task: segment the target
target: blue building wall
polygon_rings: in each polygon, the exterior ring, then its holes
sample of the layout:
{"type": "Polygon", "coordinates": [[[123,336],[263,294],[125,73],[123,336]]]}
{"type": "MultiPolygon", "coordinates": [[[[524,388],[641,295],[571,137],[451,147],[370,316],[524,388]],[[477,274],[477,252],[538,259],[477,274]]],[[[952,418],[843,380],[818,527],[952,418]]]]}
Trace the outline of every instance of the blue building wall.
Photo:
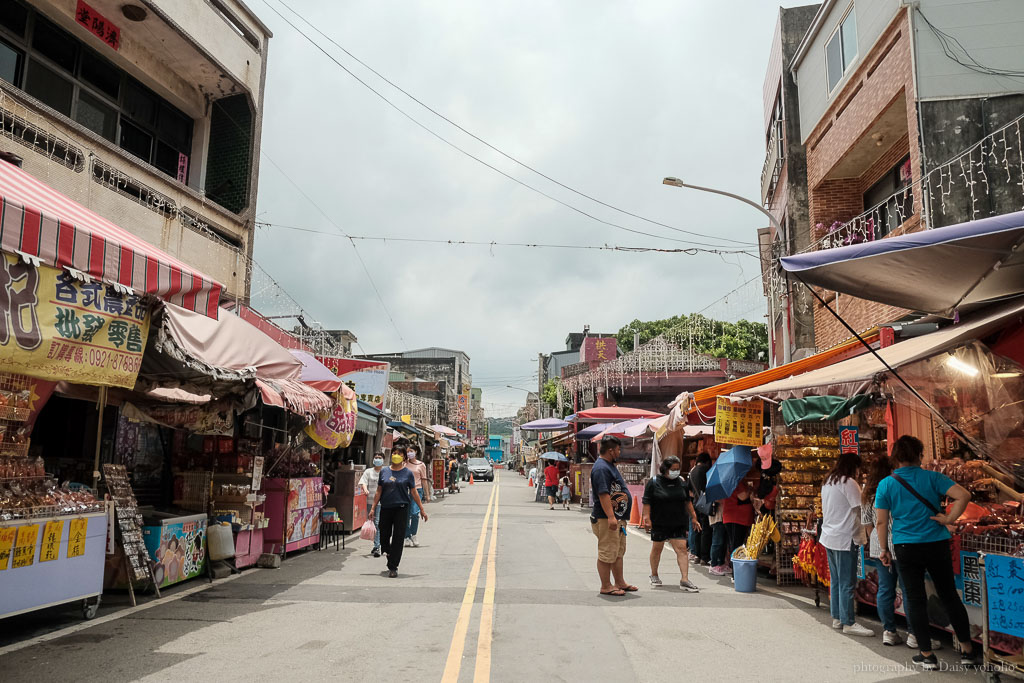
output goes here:
{"type": "Polygon", "coordinates": [[[493,462],[502,462],[504,458],[504,449],[502,436],[491,436],[489,439],[488,445],[485,451],[487,457],[493,462]]]}

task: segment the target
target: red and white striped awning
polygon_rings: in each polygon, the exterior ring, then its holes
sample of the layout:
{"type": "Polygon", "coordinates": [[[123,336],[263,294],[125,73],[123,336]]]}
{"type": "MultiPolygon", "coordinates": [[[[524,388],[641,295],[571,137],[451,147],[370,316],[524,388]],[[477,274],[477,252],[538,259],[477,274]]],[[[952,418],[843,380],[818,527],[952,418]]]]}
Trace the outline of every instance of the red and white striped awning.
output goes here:
{"type": "Polygon", "coordinates": [[[139,295],[147,294],[216,319],[222,285],[159,249],[63,195],[12,164],[0,161],[0,247],[3,251],[36,257],[41,263],[58,268],[68,267],[106,283],[129,288],[139,295]]]}

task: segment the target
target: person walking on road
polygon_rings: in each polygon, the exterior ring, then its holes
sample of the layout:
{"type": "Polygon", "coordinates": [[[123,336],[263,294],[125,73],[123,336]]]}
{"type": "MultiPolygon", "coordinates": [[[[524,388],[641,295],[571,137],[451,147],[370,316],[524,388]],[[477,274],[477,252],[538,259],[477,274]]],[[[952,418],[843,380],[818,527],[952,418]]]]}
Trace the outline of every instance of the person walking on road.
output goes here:
{"type": "MultiPolygon", "coordinates": [[[[691,529],[689,539],[689,560],[695,564],[711,565],[711,550],[713,531],[708,516],[697,512],[696,517],[691,517],[691,529]]],[[[708,452],[702,452],[697,456],[695,466],[690,470],[689,479],[691,501],[697,501],[704,492],[707,482],[707,473],[713,463],[708,452]]]]}
{"type": "Polygon", "coordinates": [[[378,486],[373,503],[375,509],[380,504],[380,532],[383,552],[387,557],[388,576],[395,579],[402,556],[410,508],[415,503],[424,522],[428,519],[415,484],[415,477],[406,465],[406,448],[398,446],[392,450],[391,465],[380,472],[378,486]]]}
{"type": "Polygon", "coordinates": [[[962,515],[970,501],[970,493],[944,474],[921,468],[923,445],[919,439],[906,435],[900,437],[893,446],[892,457],[900,467],[879,483],[875,499],[875,510],[878,528],[885,529],[892,522],[892,546],[891,550],[885,534],[878,534],[882,565],[892,566],[894,559],[905,582],[906,610],[920,651],[912,661],[926,670],[937,670],[938,663],[931,646],[925,574],[931,577],[936,594],[944,608],[961,648],[961,664],[969,666],[980,664],[981,654],[977,645],[973,643],[968,614],[957,592],[952,565],[950,526],[962,515]],[[953,502],[948,512],[942,510],[943,497],[951,498],[953,502]]]}
{"type": "Polygon", "coordinates": [[[380,507],[371,503],[375,498],[381,471],[384,464],[383,454],[377,454],[372,461],[373,467],[364,470],[358,485],[366,495],[368,501],[367,508],[367,519],[373,519],[376,529],[372,551],[372,557],[380,557],[380,507]]]}
{"type": "Polygon", "coordinates": [[[558,491],[559,469],[554,461],[549,461],[547,466],[544,469],[544,476],[546,493],[549,504],[549,509],[553,510],[556,499],[558,495],[558,491]]]}
{"type": "Polygon", "coordinates": [[[407,465],[414,477],[419,499],[409,508],[409,520],[406,533],[406,546],[419,547],[417,536],[419,523],[419,515],[423,502],[429,501],[430,495],[427,491],[431,488],[425,463],[419,461],[416,446],[409,446],[407,452],[407,465]]]}
{"type": "Polygon", "coordinates": [[[652,586],[662,586],[658,571],[664,546],[667,541],[674,551],[681,574],[680,587],[684,592],[699,593],[699,588],[688,579],[687,531],[691,520],[698,531],[702,527],[697,519],[689,494],[689,486],[681,480],[681,460],[675,456],[669,456],[660,463],[660,475],[652,478],[646,484],[643,497],[643,526],[650,531],[652,543],[650,558],[651,573],[650,580],[652,586]]]}
{"type": "Polygon", "coordinates": [[[561,501],[565,510],[570,509],[571,495],[571,484],[568,475],[563,475],[559,481],[559,488],[561,496],[561,501]]]}
{"type": "Polygon", "coordinates": [[[821,491],[822,505],[822,523],[819,541],[826,549],[830,575],[830,608],[833,629],[842,629],[844,634],[857,636],[870,637],[874,635],[873,631],[855,622],[855,603],[854,593],[857,581],[856,569],[857,563],[855,540],[861,536],[860,508],[862,492],[857,480],[861,462],[860,456],[855,453],[842,453],[826,477],[821,491]]]}
{"type": "Polygon", "coordinates": [[[590,519],[592,531],[598,540],[597,570],[601,581],[600,593],[604,595],[621,596],[638,590],[637,586],[628,584],[623,577],[623,560],[626,549],[626,525],[630,515],[632,500],[625,482],[615,465],[621,450],[621,442],[617,437],[605,436],[599,444],[599,456],[591,471],[591,489],[594,501],[590,519]]]}

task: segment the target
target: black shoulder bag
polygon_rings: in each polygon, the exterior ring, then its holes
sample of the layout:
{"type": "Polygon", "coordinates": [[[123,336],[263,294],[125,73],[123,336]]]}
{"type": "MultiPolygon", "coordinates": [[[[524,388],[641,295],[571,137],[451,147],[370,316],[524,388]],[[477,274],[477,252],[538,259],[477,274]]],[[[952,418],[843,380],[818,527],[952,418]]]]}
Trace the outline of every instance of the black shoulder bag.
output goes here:
{"type": "Polygon", "coordinates": [[[942,513],[936,506],[926,499],[920,494],[907,482],[897,474],[893,473],[891,476],[931,511],[933,515],[938,515],[942,513]]]}

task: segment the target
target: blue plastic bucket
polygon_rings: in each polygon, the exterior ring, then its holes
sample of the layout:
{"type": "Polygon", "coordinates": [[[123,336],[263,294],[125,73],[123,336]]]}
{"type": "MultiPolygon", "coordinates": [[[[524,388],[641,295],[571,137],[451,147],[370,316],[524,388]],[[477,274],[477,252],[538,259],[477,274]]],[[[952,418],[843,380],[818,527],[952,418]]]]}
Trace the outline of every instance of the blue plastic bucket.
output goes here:
{"type": "Polygon", "coordinates": [[[748,593],[755,592],[757,580],[757,560],[743,559],[733,559],[732,561],[734,584],[734,591],[748,593]]]}

